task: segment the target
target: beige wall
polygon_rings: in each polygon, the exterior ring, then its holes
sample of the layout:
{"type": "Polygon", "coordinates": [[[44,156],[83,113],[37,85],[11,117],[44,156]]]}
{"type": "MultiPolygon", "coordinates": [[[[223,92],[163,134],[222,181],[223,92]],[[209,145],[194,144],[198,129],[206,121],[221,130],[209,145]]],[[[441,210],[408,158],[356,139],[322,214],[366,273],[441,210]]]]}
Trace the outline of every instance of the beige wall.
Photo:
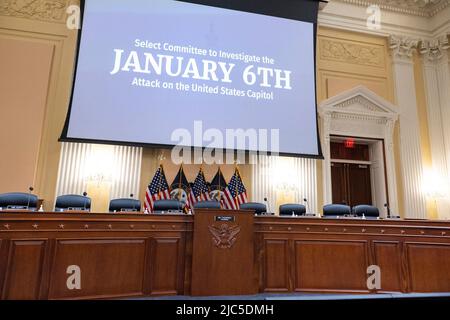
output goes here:
{"type": "MultiPolygon", "coordinates": [[[[0,110],[1,120],[6,119],[6,125],[2,125],[0,140],[2,150],[11,150],[8,156],[0,160],[0,191],[25,190],[30,184],[34,184],[37,194],[46,200],[46,209],[52,208],[55,192],[60,151],[59,136],[63,126],[68,106],[75,53],[77,32],[68,30],[65,25],[65,7],[59,6],[47,12],[36,10],[20,10],[21,2],[12,2],[13,8],[0,8],[0,47],[1,51],[0,71],[0,90],[8,93],[0,97],[0,110]],[[15,122],[18,117],[24,120],[17,126],[15,122]],[[14,64],[20,65],[15,69],[14,64]]],[[[358,85],[364,85],[389,101],[394,102],[391,60],[386,38],[384,38],[320,27],[318,31],[317,72],[317,97],[319,102],[338,93],[358,85]]],[[[430,164],[428,130],[426,123],[426,107],[423,92],[423,82],[419,63],[416,58],[417,97],[421,122],[420,128],[425,163],[430,164]]],[[[145,189],[156,169],[161,150],[144,149],[141,172],[141,185],[139,196],[142,200],[145,189]]],[[[166,150],[166,158],[163,162],[169,182],[174,178],[178,167],[169,162],[170,158],[166,150]]],[[[396,134],[395,156],[397,162],[398,194],[402,194],[397,127],[396,134]]],[[[251,195],[251,167],[247,165],[240,167],[244,181],[251,195]]],[[[318,161],[318,208],[323,205],[321,161],[318,161]]],[[[185,170],[189,179],[193,179],[198,171],[199,165],[186,165],[185,170]]],[[[217,170],[217,166],[204,166],[206,176],[209,180],[217,170]]],[[[233,165],[221,166],[225,176],[228,180],[233,172],[233,165]]],[[[430,217],[434,216],[432,204],[429,208],[430,217]]],[[[61,0],[57,3],[70,3],[66,0],[61,0]]],[[[401,212],[403,205],[401,199],[399,205],[401,212]]]]}
{"type": "Polygon", "coordinates": [[[46,200],[46,209],[53,207],[60,151],[58,140],[65,120],[70,92],[75,52],[77,31],[69,30],[66,26],[65,4],[72,3],[68,0],[60,0],[51,10],[42,10],[45,5],[41,0],[27,6],[27,2],[12,1],[6,6],[0,6],[0,43],[2,47],[0,59],[1,70],[6,72],[0,74],[0,86],[2,94],[0,98],[1,115],[8,115],[1,125],[10,133],[0,135],[2,149],[15,151],[8,154],[7,160],[2,160],[0,168],[0,192],[26,189],[30,184],[34,184],[36,194],[46,200]],[[18,116],[23,118],[23,124],[14,124],[18,116]],[[17,136],[10,140],[12,130],[17,136]],[[19,63],[15,68],[13,63],[19,63]]]}
{"type": "Polygon", "coordinates": [[[3,155],[0,159],[0,192],[17,191],[28,192],[28,187],[34,185],[45,110],[53,49],[50,44],[23,38],[15,38],[0,34],[0,50],[1,54],[0,65],[0,87],[1,97],[0,120],[0,149],[3,155]]]}

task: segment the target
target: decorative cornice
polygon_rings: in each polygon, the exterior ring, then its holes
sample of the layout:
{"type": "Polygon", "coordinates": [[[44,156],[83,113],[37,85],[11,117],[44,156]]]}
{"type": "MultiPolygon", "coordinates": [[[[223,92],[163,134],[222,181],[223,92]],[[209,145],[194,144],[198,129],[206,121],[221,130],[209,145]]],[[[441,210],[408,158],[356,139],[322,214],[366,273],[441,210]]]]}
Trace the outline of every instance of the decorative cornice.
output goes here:
{"type": "Polygon", "coordinates": [[[65,11],[68,4],[69,0],[2,0],[0,3],[0,15],[5,15],[15,17],[54,22],[64,22],[66,16],[65,11]]]}
{"type": "Polygon", "coordinates": [[[396,120],[398,116],[395,106],[375,94],[364,86],[358,86],[354,88],[339,94],[320,103],[319,108],[319,113],[321,116],[338,117],[352,117],[359,120],[374,120],[383,122],[387,120],[396,120]]]}
{"type": "Polygon", "coordinates": [[[394,58],[398,58],[404,60],[411,60],[413,53],[417,48],[419,43],[419,39],[414,39],[407,37],[392,35],[389,38],[389,47],[392,51],[394,58]]]}
{"type": "Polygon", "coordinates": [[[421,41],[419,51],[427,60],[431,61],[435,61],[441,59],[444,55],[446,51],[450,48],[450,45],[449,40],[447,36],[444,36],[437,39],[429,40],[425,40],[421,41]]]}
{"type": "Polygon", "coordinates": [[[333,0],[355,5],[367,7],[373,5],[378,5],[381,9],[402,14],[418,16],[425,17],[431,17],[435,15],[440,11],[450,5],[450,0],[369,0],[371,1],[363,0],[333,0]]]}

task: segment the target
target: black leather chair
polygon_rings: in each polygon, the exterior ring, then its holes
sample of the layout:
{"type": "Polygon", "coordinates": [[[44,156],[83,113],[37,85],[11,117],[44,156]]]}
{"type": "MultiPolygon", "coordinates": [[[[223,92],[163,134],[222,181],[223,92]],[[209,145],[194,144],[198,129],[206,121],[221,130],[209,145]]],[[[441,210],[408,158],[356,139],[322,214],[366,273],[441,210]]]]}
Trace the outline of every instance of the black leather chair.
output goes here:
{"type": "Polygon", "coordinates": [[[155,212],[170,211],[179,211],[183,210],[185,204],[181,201],[176,200],[172,199],[166,199],[164,200],[156,200],[153,205],[153,209],[155,212]]]}
{"type": "Polygon", "coordinates": [[[114,199],[110,201],[109,207],[109,211],[112,212],[116,211],[117,212],[123,211],[126,212],[141,211],[141,202],[138,200],[130,198],[120,198],[118,199],[114,199]]]}
{"type": "Polygon", "coordinates": [[[57,197],[55,205],[55,211],[60,211],[81,210],[90,211],[91,205],[91,198],[85,196],[70,194],[68,195],[62,195],[57,197]]]}
{"type": "Polygon", "coordinates": [[[217,201],[212,200],[210,201],[200,201],[196,203],[195,202],[194,209],[202,208],[209,209],[221,209],[220,203],[217,201]]]}
{"type": "Polygon", "coordinates": [[[375,218],[379,217],[379,209],[376,207],[369,205],[357,205],[352,208],[352,213],[358,216],[363,216],[371,218],[375,218]]]}
{"type": "Polygon", "coordinates": [[[0,194],[0,206],[3,210],[10,209],[27,209],[31,211],[36,211],[37,208],[38,198],[37,196],[29,193],[14,192],[12,193],[8,193],[0,194]]]}
{"type": "Polygon", "coordinates": [[[342,216],[351,214],[351,210],[350,206],[342,204],[328,204],[323,207],[323,214],[324,216],[333,217],[342,216]]]}
{"type": "Polygon", "coordinates": [[[240,205],[240,209],[247,210],[254,210],[254,212],[258,215],[260,215],[267,212],[267,209],[265,204],[261,203],[252,202],[248,202],[240,205]]]}
{"type": "Polygon", "coordinates": [[[306,208],[304,205],[300,204],[284,204],[279,206],[279,215],[282,216],[291,216],[294,214],[295,216],[299,216],[307,214],[306,213],[306,208]]]}

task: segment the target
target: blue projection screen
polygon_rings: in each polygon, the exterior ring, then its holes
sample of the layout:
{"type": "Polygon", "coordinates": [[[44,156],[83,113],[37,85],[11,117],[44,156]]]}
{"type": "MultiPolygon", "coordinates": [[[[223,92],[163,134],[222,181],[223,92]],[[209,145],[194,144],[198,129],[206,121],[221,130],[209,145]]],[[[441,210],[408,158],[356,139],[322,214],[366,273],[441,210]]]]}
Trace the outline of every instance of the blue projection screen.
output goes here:
{"type": "Polygon", "coordinates": [[[61,141],[92,141],[164,146],[172,146],[180,143],[188,146],[241,149],[255,151],[277,150],[282,154],[321,156],[317,133],[315,75],[315,23],[301,21],[178,1],[164,0],[85,0],[77,63],[70,108],[61,141]],[[236,148],[225,139],[230,130],[268,132],[269,142],[256,144],[246,141],[244,147],[236,148]],[[209,140],[199,134],[198,129],[222,134],[224,139],[209,140]],[[177,133],[180,129],[192,132],[192,140],[180,141],[177,133]]]}

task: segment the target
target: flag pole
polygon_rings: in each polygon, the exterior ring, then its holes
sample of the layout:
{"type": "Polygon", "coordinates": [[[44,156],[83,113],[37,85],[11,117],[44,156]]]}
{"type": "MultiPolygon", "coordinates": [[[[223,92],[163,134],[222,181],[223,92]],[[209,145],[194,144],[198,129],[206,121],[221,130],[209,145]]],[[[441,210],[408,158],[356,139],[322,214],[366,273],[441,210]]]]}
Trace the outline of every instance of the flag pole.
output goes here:
{"type": "Polygon", "coordinates": [[[158,156],[159,160],[159,164],[160,172],[159,178],[158,191],[158,196],[160,200],[161,198],[161,192],[162,176],[164,173],[162,162],[164,157],[162,153],[162,151],[159,157],[158,156]]]}
{"type": "Polygon", "coordinates": [[[218,189],[219,197],[219,205],[222,210],[223,208],[222,209],[221,196],[221,177],[223,176],[221,171],[220,164],[218,167],[218,171],[219,177],[218,175],[219,185],[218,189]]]}
{"type": "Polygon", "coordinates": [[[178,192],[178,201],[182,201],[180,200],[181,196],[181,186],[182,182],[181,179],[182,181],[183,167],[183,163],[181,163],[180,170],[178,192]]]}
{"type": "MultiPolygon", "coordinates": [[[[236,180],[235,187],[235,200],[234,198],[235,202],[236,208],[239,208],[237,197],[238,197],[238,185],[236,180]]],[[[235,164],[235,175],[236,173],[239,177],[239,171],[237,161],[236,159],[235,164]]]]}

